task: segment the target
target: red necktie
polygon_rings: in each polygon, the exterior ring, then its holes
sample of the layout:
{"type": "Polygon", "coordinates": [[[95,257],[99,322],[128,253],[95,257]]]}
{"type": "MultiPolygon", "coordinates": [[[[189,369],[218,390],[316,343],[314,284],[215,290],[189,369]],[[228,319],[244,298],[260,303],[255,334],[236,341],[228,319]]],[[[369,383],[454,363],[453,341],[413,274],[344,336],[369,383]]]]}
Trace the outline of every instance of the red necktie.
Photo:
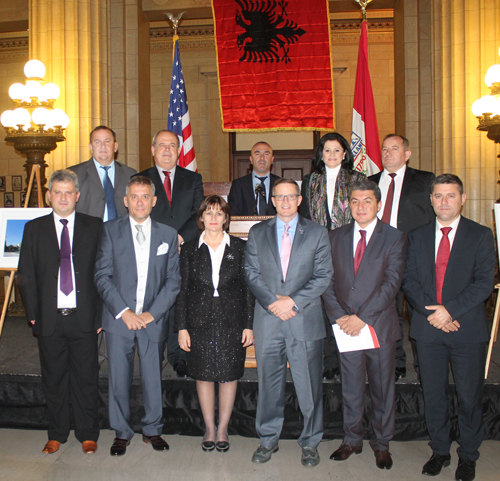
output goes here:
{"type": "Polygon", "coordinates": [[[390,225],[392,209],[393,202],[394,196],[395,184],[394,177],[398,174],[392,173],[388,174],[391,178],[391,182],[388,189],[383,215],[381,220],[385,223],[390,225]]]}
{"type": "Polygon", "coordinates": [[[170,176],[171,172],[167,171],[163,171],[164,175],[165,175],[164,186],[168,201],[171,206],[171,199],[172,195],[171,188],[170,176]]]}
{"type": "Polygon", "coordinates": [[[354,272],[356,276],[362,259],[366,249],[366,231],[364,230],[360,230],[359,233],[361,236],[360,240],[358,242],[354,258],[354,272]]]}
{"type": "Polygon", "coordinates": [[[440,242],[436,258],[436,294],[438,303],[442,305],[442,292],[444,281],[444,279],[450,254],[450,243],[448,235],[452,228],[450,227],[441,228],[443,235],[440,242]]]}

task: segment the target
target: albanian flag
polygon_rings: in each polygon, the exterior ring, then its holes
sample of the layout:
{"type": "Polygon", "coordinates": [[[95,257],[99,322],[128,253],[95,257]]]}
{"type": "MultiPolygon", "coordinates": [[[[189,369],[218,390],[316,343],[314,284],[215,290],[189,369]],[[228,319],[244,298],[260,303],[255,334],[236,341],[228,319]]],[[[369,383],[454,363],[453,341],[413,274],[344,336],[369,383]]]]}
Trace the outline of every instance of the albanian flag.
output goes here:
{"type": "Polygon", "coordinates": [[[223,127],[223,131],[278,130],[334,130],[333,76],[330,49],[330,32],[327,0],[212,0],[215,21],[219,84],[223,127]]]}

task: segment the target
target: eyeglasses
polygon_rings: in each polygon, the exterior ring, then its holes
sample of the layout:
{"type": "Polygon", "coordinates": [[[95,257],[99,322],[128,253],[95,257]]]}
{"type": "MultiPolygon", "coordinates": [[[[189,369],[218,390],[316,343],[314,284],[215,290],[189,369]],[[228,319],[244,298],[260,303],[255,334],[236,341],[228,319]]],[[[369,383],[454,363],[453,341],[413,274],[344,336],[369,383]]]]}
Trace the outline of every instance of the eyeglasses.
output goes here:
{"type": "Polygon", "coordinates": [[[276,200],[280,202],[285,200],[286,199],[288,201],[294,201],[297,199],[298,195],[277,195],[273,196],[276,200]]]}

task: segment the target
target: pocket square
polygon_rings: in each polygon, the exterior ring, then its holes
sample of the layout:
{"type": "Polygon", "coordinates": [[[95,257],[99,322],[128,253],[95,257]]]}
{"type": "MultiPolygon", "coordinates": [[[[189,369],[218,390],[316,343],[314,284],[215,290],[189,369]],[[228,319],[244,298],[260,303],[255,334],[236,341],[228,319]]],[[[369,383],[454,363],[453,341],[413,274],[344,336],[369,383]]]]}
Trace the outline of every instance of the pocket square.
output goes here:
{"type": "Polygon", "coordinates": [[[157,256],[164,255],[168,252],[169,247],[168,243],[162,243],[158,248],[157,252],[157,256]]]}

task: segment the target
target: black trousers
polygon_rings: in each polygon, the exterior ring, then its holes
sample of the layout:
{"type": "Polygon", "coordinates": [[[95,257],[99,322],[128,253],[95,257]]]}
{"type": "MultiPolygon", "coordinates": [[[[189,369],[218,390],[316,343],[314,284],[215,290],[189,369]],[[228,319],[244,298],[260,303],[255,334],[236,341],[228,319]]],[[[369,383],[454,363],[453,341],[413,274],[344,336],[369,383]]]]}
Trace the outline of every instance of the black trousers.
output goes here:
{"type": "Polygon", "coordinates": [[[448,390],[449,382],[449,366],[450,362],[453,371],[459,407],[458,422],[459,430],[457,454],[475,462],[479,457],[479,448],[483,438],[483,409],[482,405],[487,342],[473,343],[460,343],[454,342],[453,333],[448,333],[444,341],[426,342],[416,341],[419,358],[421,382],[423,392],[426,423],[431,441],[430,445],[434,453],[441,455],[449,454],[451,444],[448,390]]]}
{"type": "Polygon", "coordinates": [[[56,313],[56,328],[52,336],[38,336],[38,343],[42,377],[42,383],[50,418],[48,438],[62,443],[66,442],[70,431],[72,411],[76,438],[81,442],[88,440],[97,441],[99,436],[98,413],[98,371],[97,332],[82,332],[78,325],[76,315],[63,316],[56,313]]]}

